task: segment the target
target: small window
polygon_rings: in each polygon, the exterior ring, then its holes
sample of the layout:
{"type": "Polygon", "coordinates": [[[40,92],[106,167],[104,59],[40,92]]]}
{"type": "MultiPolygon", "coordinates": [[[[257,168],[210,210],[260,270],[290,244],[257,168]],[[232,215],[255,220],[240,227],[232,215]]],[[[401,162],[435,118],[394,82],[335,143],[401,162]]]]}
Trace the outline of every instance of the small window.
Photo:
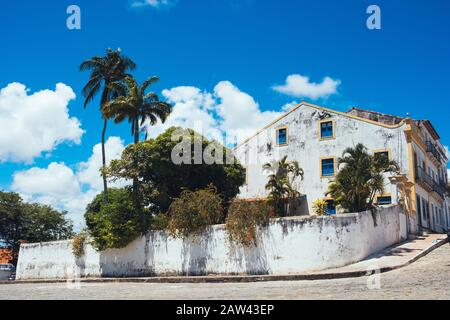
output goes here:
{"type": "Polygon", "coordinates": [[[392,197],[390,196],[381,196],[377,197],[377,204],[380,205],[388,205],[392,204],[392,197]]]}
{"type": "Polygon", "coordinates": [[[335,174],[335,162],[334,158],[331,158],[327,159],[323,159],[321,160],[322,174],[323,177],[327,177],[334,176],[335,174]]]}
{"type": "Polygon", "coordinates": [[[277,145],[280,146],[287,145],[287,137],[288,133],[287,128],[279,128],[281,129],[277,129],[276,137],[277,139],[277,145]]]}
{"type": "Polygon", "coordinates": [[[334,200],[326,200],[327,205],[326,210],[327,215],[335,215],[336,213],[336,208],[334,200]]]}
{"type": "Polygon", "coordinates": [[[374,157],[379,158],[384,158],[388,160],[389,160],[390,156],[389,151],[380,151],[378,152],[374,152],[374,157]]]}
{"type": "Polygon", "coordinates": [[[321,122],[320,125],[320,129],[321,139],[329,139],[334,137],[334,134],[333,121],[328,121],[326,122],[321,122]]]}

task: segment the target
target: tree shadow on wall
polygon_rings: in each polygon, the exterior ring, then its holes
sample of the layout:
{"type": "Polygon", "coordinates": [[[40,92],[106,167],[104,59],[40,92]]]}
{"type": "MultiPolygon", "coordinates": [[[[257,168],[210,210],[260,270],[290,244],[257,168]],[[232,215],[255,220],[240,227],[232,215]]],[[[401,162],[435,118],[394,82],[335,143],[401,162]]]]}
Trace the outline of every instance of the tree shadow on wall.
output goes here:
{"type": "Polygon", "coordinates": [[[202,236],[198,237],[190,237],[186,239],[183,239],[182,250],[182,274],[186,276],[203,276],[208,274],[207,269],[207,261],[213,257],[211,255],[215,247],[214,242],[214,232],[212,228],[209,228],[202,236]]]}

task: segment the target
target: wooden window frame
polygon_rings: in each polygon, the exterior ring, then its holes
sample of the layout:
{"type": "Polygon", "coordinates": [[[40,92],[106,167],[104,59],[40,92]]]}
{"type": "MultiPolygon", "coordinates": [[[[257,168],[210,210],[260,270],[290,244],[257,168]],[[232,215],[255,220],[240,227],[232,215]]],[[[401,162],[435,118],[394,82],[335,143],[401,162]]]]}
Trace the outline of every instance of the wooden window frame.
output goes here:
{"type": "Polygon", "coordinates": [[[383,153],[387,152],[388,154],[388,158],[391,162],[393,160],[392,153],[392,148],[385,148],[381,149],[375,149],[371,151],[374,157],[377,153],[383,153]]]}
{"type": "Polygon", "coordinates": [[[386,194],[376,195],[375,200],[375,204],[378,205],[392,205],[393,203],[393,199],[392,194],[388,193],[390,194],[386,194]],[[379,198],[383,198],[381,197],[390,197],[391,199],[391,203],[389,204],[379,204],[378,201],[379,198]]]}
{"type": "Polygon", "coordinates": [[[275,145],[278,147],[284,147],[289,145],[289,128],[286,126],[282,126],[280,127],[276,127],[275,130],[275,145]],[[285,129],[286,131],[286,143],[284,144],[279,144],[278,134],[280,130],[282,130],[285,129]]]}
{"type": "Polygon", "coordinates": [[[320,173],[321,179],[326,179],[335,178],[337,174],[337,158],[333,156],[334,157],[321,157],[320,160],[320,173]],[[325,176],[323,174],[323,160],[329,160],[332,159],[334,163],[334,173],[333,175],[329,175],[325,176]]]}
{"type": "Polygon", "coordinates": [[[319,139],[320,141],[324,141],[336,139],[336,121],[332,119],[327,119],[319,121],[318,126],[318,131],[319,139]],[[327,123],[330,122],[332,123],[332,129],[333,135],[329,137],[322,137],[322,125],[323,123],[327,123]]]}

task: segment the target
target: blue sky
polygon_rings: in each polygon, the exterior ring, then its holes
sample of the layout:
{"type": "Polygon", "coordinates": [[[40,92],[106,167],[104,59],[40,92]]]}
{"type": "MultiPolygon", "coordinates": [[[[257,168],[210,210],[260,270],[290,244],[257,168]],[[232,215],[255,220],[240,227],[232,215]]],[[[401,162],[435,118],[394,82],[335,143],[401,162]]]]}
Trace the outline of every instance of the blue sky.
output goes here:
{"type": "MultiPolygon", "coordinates": [[[[220,125],[231,129],[240,118],[223,112],[234,100],[257,109],[259,118],[247,126],[249,131],[280,111],[284,104],[304,100],[344,111],[353,105],[402,116],[409,112],[413,118],[431,120],[441,136],[443,144],[450,145],[450,134],[447,129],[450,112],[450,40],[450,2],[445,0],[416,1],[396,0],[385,1],[325,0],[308,1],[208,0],[186,0],[154,2],[137,7],[127,0],[73,1],[9,1],[4,3],[0,12],[0,38],[2,42],[0,53],[0,89],[16,82],[28,87],[27,95],[44,90],[55,90],[56,83],[64,83],[69,89],[59,88],[68,103],[67,117],[50,112],[48,118],[55,114],[54,146],[27,160],[3,160],[0,164],[0,188],[12,190],[13,173],[36,169],[30,173],[49,175],[62,168],[66,170],[61,179],[82,173],[86,176],[68,184],[75,190],[79,186],[84,193],[89,189],[89,159],[94,160],[93,147],[99,143],[102,123],[95,102],[84,111],[81,89],[89,75],[78,72],[78,66],[84,59],[101,54],[109,47],[120,48],[138,64],[135,74],[140,81],[155,74],[162,79],[153,89],[175,103],[188,103],[178,96],[187,95],[205,111],[209,105],[217,105],[219,112],[212,118],[227,117],[220,125]],[[321,84],[325,76],[334,81],[329,87],[322,87],[324,95],[296,97],[274,90],[274,85],[283,85],[290,74],[308,77],[310,89],[315,90],[311,83],[321,84]],[[74,3],[81,8],[81,30],[67,30],[66,25],[66,8],[74,3]],[[382,12],[382,30],[368,30],[366,8],[376,3],[382,12]],[[191,90],[174,90],[181,86],[189,86],[191,90]],[[72,130],[57,127],[72,124],[72,130]],[[70,88],[77,97],[71,99],[70,88]],[[55,171],[48,171],[51,163],[55,171]]],[[[131,141],[127,124],[108,128],[108,136],[123,138],[110,141],[112,147],[118,155],[123,146],[131,141]]],[[[56,200],[57,192],[50,188],[51,196],[40,190],[40,197],[52,199],[71,208],[67,200],[56,200]]]]}

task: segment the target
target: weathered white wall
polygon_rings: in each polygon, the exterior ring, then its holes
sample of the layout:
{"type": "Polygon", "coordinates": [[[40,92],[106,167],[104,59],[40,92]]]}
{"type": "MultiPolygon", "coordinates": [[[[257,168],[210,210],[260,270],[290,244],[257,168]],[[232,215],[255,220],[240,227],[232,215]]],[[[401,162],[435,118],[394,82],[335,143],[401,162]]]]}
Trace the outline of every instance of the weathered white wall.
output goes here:
{"type": "Polygon", "coordinates": [[[361,260],[382,249],[406,239],[406,217],[401,212],[401,208],[397,206],[383,209],[373,214],[369,212],[339,215],[332,217],[296,217],[274,220],[268,227],[261,230],[258,246],[249,248],[235,247],[229,244],[224,226],[214,226],[211,231],[197,242],[170,238],[165,232],[152,232],[130,244],[127,248],[97,252],[90,246],[86,246],[86,254],[77,260],[71,253],[71,241],[34,244],[25,244],[21,246],[17,271],[17,279],[43,279],[83,277],[117,277],[171,275],[240,274],[285,274],[319,270],[347,265],[361,260]]]}

